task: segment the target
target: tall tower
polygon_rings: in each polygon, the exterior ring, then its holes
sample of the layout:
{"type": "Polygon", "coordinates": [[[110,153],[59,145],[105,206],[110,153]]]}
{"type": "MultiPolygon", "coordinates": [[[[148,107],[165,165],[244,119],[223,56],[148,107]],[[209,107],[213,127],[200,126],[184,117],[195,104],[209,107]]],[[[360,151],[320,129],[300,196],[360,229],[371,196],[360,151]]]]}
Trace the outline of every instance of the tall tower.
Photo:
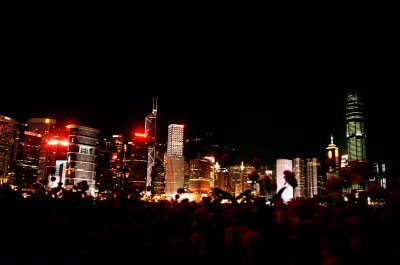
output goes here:
{"type": "Polygon", "coordinates": [[[293,165],[292,160],[286,159],[277,159],[276,162],[276,172],[277,190],[278,192],[281,188],[286,187],[284,191],[281,196],[284,201],[287,202],[291,199],[293,198],[293,188],[289,185],[286,182],[284,178],[284,174],[283,172],[287,170],[292,171],[293,169],[293,165]]]}
{"type": "Polygon", "coordinates": [[[89,187],[89,193],[94,194],[96,174],[96,151],[98,138],[100,131],[96,129],[78,125],[68,125],[69,133],[69,143],[67,157],[67,164],[65,182],[65,186],[69,188],[81,181],[86,181],[89,187]]]}
{"type": "Polygon", "coordinates": [[[29,127],[29,131],[40,134],[42,138],[42,142],[40,148],[39,166],[38,171],[38,179],[46,178],[49,172],[46,172],[48,155],[48,142],[53,133],[55,129],[56,120],[48,118],[32,118],[27,121],[29,127]]]}
{"type": "Polygon", "coordinates": [[[166,173],[165,182],[166,180],[165,193],[168,194],[172,194],[176,192],[180,188],[184,188],[184,166],[183,147],[184,139],[183,135],[184,125],[174,124],[170,124],[168,127],[168,137],[166,159],[166,173]]]}
{"type": "Polygon", "coordinates": [[[367,159],[366,154],[366,136],[364,124],[364,116],[363,105],[358,94],[354,91],[350,91],[347,95],[346,106],[346,135],[348,155],[348,162],[357,161],[364,161],[367,159]]]}
{"type": "Polygon", "coordinates": [[[331,177],[338,177],[338,173],[340,166],[339,152],[339,148],[334,144],[333,140],[333,136],[331,134],[331,143],[326,148],[327,152],[326,167],[327,180],[331,177]]]}
{"type": "Polygon", "coordinates": [[[147,192],[146,193],[147,195],[151,195],[152,180],[152,178],[151,174],[154,166],[155,160],[155,156],[156,134],[156,129],[157,107],[157,98],[153,97],[153,106],[152,113],[145,118],[145,134],[147,138],[148,150],[147,175],[146,173],[146,188],[147,192]],[[150,188],[151,189],[147,190],[149,186],[150,188]]]}
{"type": "Polygon", "coordinates": [[[14,119],[1,115],[0,116],[0,177],[7,174],[9,167],[10,160],[11,154],[11,150],[13,143],[13,137],[15,121],[14,119]]]}
{"type": "Polygon", "coordinates": [[[167,152],[167,156],[172,157],[182,157],[183,155],[183,135],[184,125],[174,124],[172,124],[168,126],[168,133],[167,152]]]}

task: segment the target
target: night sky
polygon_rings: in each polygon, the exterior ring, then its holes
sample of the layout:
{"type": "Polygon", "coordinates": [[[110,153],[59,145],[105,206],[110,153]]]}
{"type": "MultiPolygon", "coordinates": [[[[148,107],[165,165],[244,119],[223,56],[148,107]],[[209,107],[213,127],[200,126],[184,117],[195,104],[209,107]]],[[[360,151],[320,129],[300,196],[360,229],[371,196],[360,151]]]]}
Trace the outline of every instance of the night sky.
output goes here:
{"type": "Polygon", "coordinates": [[[0,113],[19,120],[35,117],[53,117],[60,124],[75,123],[100,129],[105,134],[126,134],[135,130],[144,130],[144,118],[152,112],[152,96],[158,97],[157,136],[159,142],[166,142],[167,126],[172,123],[185,123],[185,138],[200,136],[206,132],[211,132],[223,143],[237,146],[246,160],[259,155],[270,165],[277,157],[293,158],[297,156],[320,156],[329,142],[332,133],[342,151],[345,147],[345,100],[348,89],[353,88],[359,91],[365,107],[368,153],[374,159],[384,156],[390,157],[392,121],[397,115],[395,89],[400,87],[395,67],[393,36],[378,27],[361,27],[355,26],[348,28],[311,28],[291,27],[286,30],[260,31],[261,27],[253,28],[212,28],[208,30],[197,28],[171,34],[162,28],[155,32],[115,30],[102,31],[85,28],[79,30],[33,32],[18,38],[9,55],[9,62],[3,74],[0,113]]]}

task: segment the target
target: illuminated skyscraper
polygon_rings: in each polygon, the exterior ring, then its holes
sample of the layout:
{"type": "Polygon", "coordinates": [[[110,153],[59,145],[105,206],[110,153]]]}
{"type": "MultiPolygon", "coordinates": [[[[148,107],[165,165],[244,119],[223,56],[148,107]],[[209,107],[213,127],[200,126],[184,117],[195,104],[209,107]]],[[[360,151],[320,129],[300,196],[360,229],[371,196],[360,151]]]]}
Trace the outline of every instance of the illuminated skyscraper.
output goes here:
{"type": "Polygon", "coordinates": [[[192,159],[190,160],[189,183],[189,190],[194,193],[208,193],[210,190],[210,179],[212,168],[212,164],[210,160],[203,158],[204,159],[198,158],[196,159],[192,159]]]}
{"type": "Polygon", "coordinates": [[[286,159],[277,159],[276,162],[276,170],[277,186],[277,190],[278,192],[281,188],[286,187],[284,191],[281,196],[284,201],[287,202],[291,199],[293,198],[293,188],[285,181],[283,172],[287,170],[292,171],[293,169],[293,165],[292,160],[286,159]]]}
{"type": "Polygon", "coordinates": [[[172,157],[182,157],[183,155],[183,143],[184,145],[183,135],[184,125],[172,124],[168,126],[168,133],[167,152],[167,156],[172,157]]]}
{"type": "Polygon", "coordinates": [[[340,164],[339,153],[339,149],[333,142],[333,136],[331,136],[331,142],[326,149],[327,151],[326,166],[326,170],[327,180],[331,177],[338,177],[338,175],[340,164]]]}
{"type": "Polygon", "coordinates": [[[367,159],[366,152],[366,136],[364,124],[364,118],[363,105],[359,96],[355,91],[352,91],[347,94],[346,109],[346,134],[348,157],[348,162],[357,161],[364,161],[367,159]]]}
{"type": "Polygon", "coordinates": [[[68,125],[69,131],[69,143],[67,157],[67,167],[66,169],[67,173],[65,179],[65,186],[69,188],[81,181],[87,181],[89,188],[89,193],[94,194],[96,170],[96,152],[98,137],[100,131],[96,129],[78,125],[68,125]]]}
{"type": "Polygon", "coordinates": [[[13,137],[15,121],[14,119],[1,115],[0,116],[0,177],[7,174],[9,167],[11,153],[11,149],[13,144],[13,137]]]}
{"type": "Polygon", "coordinates": [[[295,173],[295,177],[297,181],[298,185],[298,186],[295,191],[294,196],[295,197],[306,197],[306,187],[307,189],[306,183],[307,177],[306,179],[307,173],[307,161],[304,159],[298,157],[298,158],[293,159],[293,172],[295,173]]]}
{"type": "Polygon", "coordinates": [[[48,143],[52,134],[55,129],[56,120],[48,118],[32,118],[27,121],[29,127],[29,131],[39,134],[42,138],[42,142],[40,148],[39,166],[38,171],[38,178],[41,179],[47,177],[48,173],[46,170],[47,167],[48,143]]]}
{"type": "Polygon", "coordinates": [[[180,188],[184,188],[184,168],[183,145],[184,141],[183,137],[183,133],[184,125],[172,124],[168,126],[168,134],[167,151],[165,161],[165,168],[166,172],[165,179],[165,194],[172,194],[176,192],[180,188]]]}

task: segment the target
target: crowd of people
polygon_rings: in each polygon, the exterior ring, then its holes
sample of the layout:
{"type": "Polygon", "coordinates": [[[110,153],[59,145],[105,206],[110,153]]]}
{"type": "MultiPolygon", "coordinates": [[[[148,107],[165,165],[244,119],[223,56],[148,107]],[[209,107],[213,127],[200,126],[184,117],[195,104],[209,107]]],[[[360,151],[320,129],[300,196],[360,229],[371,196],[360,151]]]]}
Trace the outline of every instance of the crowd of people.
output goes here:
{"type": "Polygon", "coordinates": [[[397,264],[397,241],[400,237],[400,190],[398,184],[388,188],[375,204],[358,195],[354,200],[345,200],[329,194],[312,198],[298,198],[285,203],[277,196],[271,204],[261,197],[251,197],[238,203],[223,203],[223,198],[216,196],[204,197],[200,202],[174,199],[150,202],[126,192],[111,192],[95,198],[79,190],[47,190],[39,186],[30,196],[23,196],[22,191],[14,190],[7,184],[3,184],[0,190],[1,259],[3,264],[135,264],[139,263],[150,264],[168,263],[249,265],[264,264],[314,265],[370,264],[374,261],[384,264],[397,264]]]}

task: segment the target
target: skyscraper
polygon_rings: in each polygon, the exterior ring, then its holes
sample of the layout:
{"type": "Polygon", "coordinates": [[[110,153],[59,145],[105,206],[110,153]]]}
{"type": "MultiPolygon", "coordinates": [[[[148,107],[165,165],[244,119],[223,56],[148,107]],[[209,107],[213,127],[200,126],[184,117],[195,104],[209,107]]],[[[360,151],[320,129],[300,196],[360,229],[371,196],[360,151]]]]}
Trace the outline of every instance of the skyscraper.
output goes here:
{"type": "Polygon", "coordinates": [[[14,119],[1,115],[0,116],[0,177],[7,174],[9,167],[11,153],[11,149],[13,144],[13,137],[15,121],[14,119]]]}
{"type": "Polygon", "coordinates": [[[286,182],[284,178],[284,171],[288,170],[291,171],[293,170],[293,165],[292,160],[286,159],[277,159],[276,162],[276,166],[277,190],[278,192],[281,188],[285,187],[285,189],[281,196],[284,201],[287,202],[291,199],[293,198],[293,188],[288,184],[286,182]]]}
{"type": "Polygon", "coordinates": [[[367,159],[366,152],[366,136],[364,124],[364,116],[363,105],[359,96],[355,91],[351,91],[347,94],[346,107],[346,134],[348,157],[348,162],[357,161],[364,161],[367,159]]]}
{"type": "Polygon", "coordinates": [[[29,131],[39,134],[42,138],[42,142],[40,148],[39,166],[38,171],[38,179],[46,178],[49,172],[46,172],[47,164],[48,146],[48,142],[50,139],[50,137],[55,129],[56,120],[48,118],[32,118],[27,121],[29,127],[29,131]]]}
{"type": "Polygon", "coordinates": [[[178,188],[183,188],[184,184],[184,168],[183,145],[184,141],[183,137],[183,133],[184,125],[172,124],[168,126],[168,134],[167,151],[165,159],[165,167],[166,171],[165,180],[165,194],[172,194],[177,191],[178,188]]]}
{"type": "Polygon", "coordinates": [[[327,152],[326,165],[326,175],[327,179],[328,179],[332,177],[338,177],[339,167],[340,169],[339,149],[334,143],[333,140],[333,136],[331,136],[331,140],[330,144],[326,147],[327,152]]]}
{"type": "Polygon", "coordinates": [[[65,186],[71,187],[81,181],[87,181],[89,188],[89,193],[94,194],[96,170],[96,150],[98,138],[100,131],[96,129],[78,125],[67,125],[70,130],[69,135],[69,143],[67,157],[67,172],[65,180],[65,186]]]}
{"type": "Polygon", "coordinates": [[[167,156],[172,157],[182,157],[183,155],[183,135],[184,125],[172,124],[168,126],[168,133],[167,152],[167,156]]]}

